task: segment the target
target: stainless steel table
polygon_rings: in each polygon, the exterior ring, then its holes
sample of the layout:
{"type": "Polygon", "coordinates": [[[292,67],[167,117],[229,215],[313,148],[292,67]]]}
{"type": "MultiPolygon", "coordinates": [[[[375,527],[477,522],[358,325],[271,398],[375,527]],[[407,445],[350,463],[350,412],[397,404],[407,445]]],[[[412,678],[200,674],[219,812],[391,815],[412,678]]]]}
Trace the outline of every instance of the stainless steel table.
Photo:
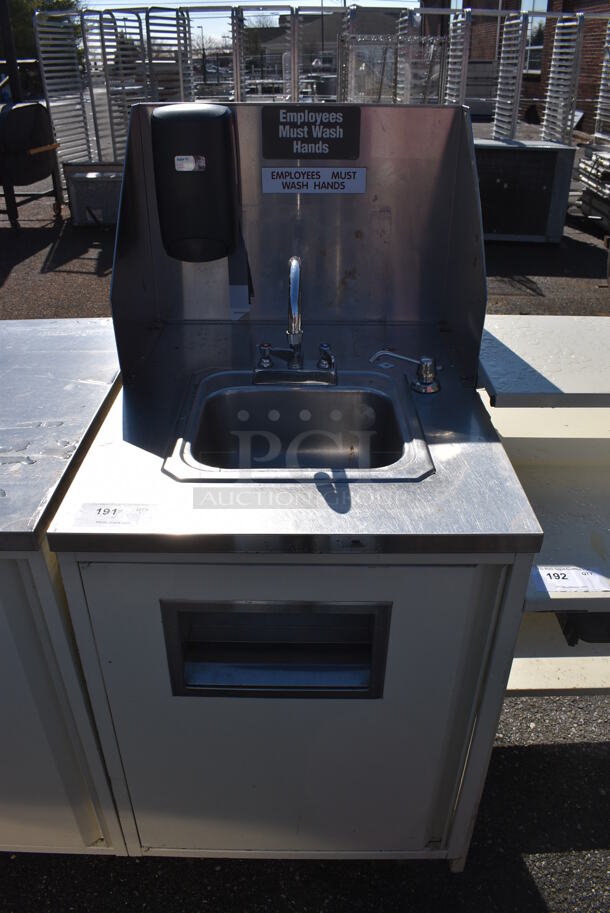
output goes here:
{"type": "Polygon", "coordinates": [[[91,320],[0,321],[0,367],[2,386],[0,405],[0,694],[0,726],[3,736],[0,758],[0,849],[34,851],[124,853],[124,846],[83,683],[56,561],[46,543],[46,528],[120,383],[111,321],[91,320]]]}

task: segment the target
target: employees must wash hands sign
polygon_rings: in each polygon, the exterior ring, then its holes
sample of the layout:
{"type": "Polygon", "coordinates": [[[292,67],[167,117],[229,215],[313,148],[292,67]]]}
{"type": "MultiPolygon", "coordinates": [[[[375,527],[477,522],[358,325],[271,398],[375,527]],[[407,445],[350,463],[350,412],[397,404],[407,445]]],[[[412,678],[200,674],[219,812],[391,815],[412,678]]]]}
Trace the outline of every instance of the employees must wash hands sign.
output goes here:
{"type": "Polygon", "coordinates": [[[366,168],[330,167],[323,166],[325,160],[335,161],[356,160],[360,155],[360,110],[358,106],[288,106],[267,106],[261,111],[263,158],[287,161],[317,160],[315,166],[291,166],[263,167],[262,172],[262,193],[285,194],[295,193],[312,194],[328,193],[341,194],[360,194],[366,192],[366,168]]]}

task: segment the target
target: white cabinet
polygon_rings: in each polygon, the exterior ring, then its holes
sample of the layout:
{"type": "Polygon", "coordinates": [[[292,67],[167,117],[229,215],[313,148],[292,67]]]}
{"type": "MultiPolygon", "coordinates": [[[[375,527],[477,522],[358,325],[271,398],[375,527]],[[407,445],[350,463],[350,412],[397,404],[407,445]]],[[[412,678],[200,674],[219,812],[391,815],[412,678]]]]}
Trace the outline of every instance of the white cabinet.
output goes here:
{"type": "Polygon", "coordinates": [[[0,729],[2,733],[2,748],[0,752],[0,849],[63,852],[124,852],[123,843],[84,695],[81,689],[77,662],[70,649],[70,641],[61,616],[57,589],[53,586],[40,551],[22,554],[3,553],[0,559],[0,729]]]}
{"type": "MultiPolygon", "coordinates": [[[[492,651],[507,575],[501,565],[471,566],[300,564],[173,563],[170,556],[132,563],[96,560],[79,564],[84,597],[71,598],[71,609],[96,711],[107,694],[110,718],[101,733],[109,759],[119,754],[141,850],[236,855],[446,855],[452,816],[484,686],[485,667],[492,651]],[[292,612],[296,624],[314,618],[308,634],[279,658],[267,695],[251,670],[271,667],[286,644],[286,614],[292,612]],[[360,637],[363,626],[339,616],[356,617],[359,610],[371,615],[371,650],[364,646],[353,663],[341,647],[360,637]],[[379,697],[365,696],[367,654],[381,678],[379,697]],[[332,661],[320,670],[319,656],[301,652],[305,640],[332,651],[332,661]],[[191,687],[179,693],[180,665],[191,687]],[[177,641],[167,618],[183,625],[177,641]],[[250,663],[244,661],[243,644],[256,651],[250,663]],[[378,609],[390,626],[375,628],[378,609]],[[299,665],[300,678],[289,677],[299,665]]],[[[67,558],[67,577],[74,585],[79,578],[67,558]]]]}

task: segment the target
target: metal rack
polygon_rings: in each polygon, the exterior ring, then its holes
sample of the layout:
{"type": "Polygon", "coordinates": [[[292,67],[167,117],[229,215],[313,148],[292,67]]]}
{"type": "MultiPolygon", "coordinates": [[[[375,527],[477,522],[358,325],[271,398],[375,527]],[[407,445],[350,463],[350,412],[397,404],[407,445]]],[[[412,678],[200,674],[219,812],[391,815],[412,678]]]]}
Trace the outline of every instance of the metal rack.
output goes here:
{"type": "Polygon", "coordinates": [[[595,133],[595,138],[606,142],[610,142],[610,19],[605,34],[604,56],[600,84],[596,116],[595,133]]]}
{"type": "Polygon", "coordinates": [[[344,14],[341,32],[338,38],[340,63],[338,67],[338,84],[337,96],[339,100],[357,103],[392,103],[396,101],[397,38],[395,34],[372,34],[367,30],[361,29],[358,6],[351,6],[344,14]]]}
{"type": "Polygon", "coordinates": [[[303,91],[301,83],[301,49],[292,32],[300,33],[299,16],[288,7],[276,9],[272,26],[268,26],[264,18],[261,23],[259,11],[241,7],[242,19],[241,31],[238,37],[241,48],[241,54],[238,67],[234,68],[241,80],[241,91],[242,101],[269,101],[294,99],[298,100],[303,91]],[[265,48],[261,36],[268,32],[273,32],[273,38],[265,48]],[[293,77],[292,57],[294,52],[295,63],[294,72],[295,87],[292,85],[293,77]]]}
{"type": "Polygon", "coordinates": [[[108,70],[112,63],[108,61],[107,43],[112,41],[110,34],[105,34],[107,27],[112,25],[106,12],[85,11],[81,17],[81,30],[84,52],[85,76],[89,91],[89,118],[97,149],[98,159],[103,160],[117,158],[116,143],[111,122],[108,70]]]}
{"type": "Polygon", "coordinates": [[[504,23],[496,102],[492,135],[494,140],[507,140],[514,139],[516,131],[528,28],[528,15],[508,16],[504,23]]]}
{"type": "Polygon", "coordinates": [[[194,97],[193,62],[192,43],[189,11],[181,9],[169,9],[152,7],[145,12],[146,33],[152,100],[157,101],[192,101],[194,97]]]}
{"type": "Polygon", "coordinates": [[[243,10],[239,9],[235,9],[231,11],[231,28],[233,56],[234,92],[235,102],[244,101],[245,89],[243,82],[244,64],[243,36],[244,26],[243,10]]]}
{"type": "Polygon", "coordinates": [[[463,104],[466,96],[466,90],[471,30],[471,10],[466,10],[454,13],[450,18],[447,72],[444,100],[444,104],[463,104]]]}
{"type": "Polygon", "coordinates": [[[395,37],[378,35],[350,35],[344,39],[344,52],[347,62],[347,78],[346,101],[362,104],[369,103],[393,103],[396,99],[396,73],[397,43],[395,37]]]}
{"type": "Polygon", "coordinates": [[[89,100],[85,96],[85,88],[79,65],[74,16],[52,16],[42,13],[35,13],[35,29],[38,57],[41,63],[43,87],[56,138],[60,145],[58,153],[61,160],[91,161],[93,151],[90,136],[89,117],[90,109],[89,100]]]}
{"type": "MultiPolygon", "coordinates": [[[[395,34],[377,35],[358,32],[358,7],[352,7],[345,13],[343,27],[339,42],[339,100],[360,103],[442,104],[445,100],[448,54],[448,42],[445,37],[422,35],[421,16],[411,11],[404,12],[397,18],[395,34]]],[[[464,41],[457,45],[454,38],[453,57],[454,65],[463,68],[464,62],[459,55],[468,51],[464,41]]],[[[451,14],[451,22],[455,18],[464,19],[463,13],[451,14]]]]}
{"type": "Polygon", "coordinates": [[[94,12],[86,10],[81,17],[84,57],[96,139],[100,159],[112,158],[118,162],[124,154],[131,105],[150,99],[150,83],[142,19],[138,14],[127,12],[119,16],[113,11],[94,12]]]}
{"type": "MultiPolygon", "coordinates": [[[[120,161],[123,157],[130,106],[139,101],[190,101],[196,98],[231,101],[269,100],[455,104],[473,103],[474,112],[483,90],[486,116],[495,108],[492,135],[496,140],[512,139],[516,136],[527,33],[533,19],[509,11],[477,10],[474,25],[470,10],[421,9],[390,13],[378,34],[365,8],[354,6],[344,9],[266,4],[256,7],[198,3],[184,8],[148,7],[123,9],[87,10],[77,14],[45,11],[36,14],[36,31],[45,92],[63,161],[120,161]],[[469,60],[480,29],[498,21],[499,77],[497,88],[482,90],[476,80],[482,62],[469,60]],[[282,27],[265,48],[265,65],[251,52],[260,15],[273,17],[273,25],[282,27]],[[228,38],[207,56],[203,35],[218,33],[219,19],[228,38]],[[438,35],[429,35],[427,23],[443,19],[438,35]],[[312,66],[316,57],[322,58],[319,66],[312,66]],[[216,67],[209,59],[216,53],[216,67]]],[[[535,14],[547,20],[547,42],[555,34],[541,138],[556,143],[571,142],[584,21],[609,18],[605,13],[570,16],[535,14]]],[[[606,50],[596,115],[596,136],[610,138],[610,37],[606,32],[606,50]]]]}
{"type": "Polygon", "coordinates": [[[420,22],[410,10],[399,17],[397,29],[397,62],[396,101],[400,103],[441,104],[444,96],[446,79],[447,55],[447,40],[442,37],[420,35],[420,22]]]}
{"type": "Polygon", "coordinates": [[[290,23],[290,55],[289,59],[290,69],[290,100],[296,103],[299,99],[300,93],[300,79],[301,67],[300,44],[300,16],[298,14],[291,16],[290,23]]]}
{"type": "Polygon", "coordinates": [[[542,140],[560,143],[570,143],[574,125],[575,106],[584,24],[584,18],[581,13],[575,16],[565,17],[558,20],[555,30],[553,49],[542,129],[542,140]]]}
{"type": "Polygon", "coordinates": [[[344,11],[342,27],[338,42],[338,59],[337,63],[338,85],[337,100],[344,102],[348,100],[349,62],[349,57],[346,46],[349,39],[356,34],[356,27],[355,23],[357,7],[351,6],[344,11]]]}

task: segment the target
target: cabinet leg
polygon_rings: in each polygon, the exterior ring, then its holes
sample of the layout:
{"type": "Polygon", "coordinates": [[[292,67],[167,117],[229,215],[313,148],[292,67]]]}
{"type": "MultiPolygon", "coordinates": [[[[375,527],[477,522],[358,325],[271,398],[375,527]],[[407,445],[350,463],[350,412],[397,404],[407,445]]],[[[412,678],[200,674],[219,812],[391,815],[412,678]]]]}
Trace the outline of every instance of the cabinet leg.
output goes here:
{"type": "Polygon", "coordinates": [[[467,856],[463,856],[458,858],[449,860],[449,868],[451,873],[456,874],[462,873],[464,869],[466,862],[467,856]]]}

